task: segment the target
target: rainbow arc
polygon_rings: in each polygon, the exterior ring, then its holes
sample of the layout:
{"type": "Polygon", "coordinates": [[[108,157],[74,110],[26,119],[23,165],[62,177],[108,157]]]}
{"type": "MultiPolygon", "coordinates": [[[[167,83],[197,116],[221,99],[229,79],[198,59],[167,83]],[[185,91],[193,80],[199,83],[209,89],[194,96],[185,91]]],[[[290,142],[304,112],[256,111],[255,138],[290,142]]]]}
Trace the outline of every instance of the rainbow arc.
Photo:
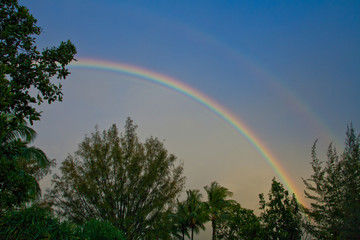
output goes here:
{"type": "Polygon", "coordinates": [[[209,97],[192,87],[178,80],[168,76],[132,65],[92,59],[82,59],[71,63],[70,66],[76,68],[89,69],[114,72],[133,76],[158,85],[163,86],[174,91],[182,94],[199,103],[217,115],[247,139],[263,157],[281,180],[288,190],[289,190],[295,194],[299,202],[304,205],[305,203],[298,190],[284,168],[274,155],[262,141],[256,135],[253,130],[237,117],[228,109],[209,97]]]}

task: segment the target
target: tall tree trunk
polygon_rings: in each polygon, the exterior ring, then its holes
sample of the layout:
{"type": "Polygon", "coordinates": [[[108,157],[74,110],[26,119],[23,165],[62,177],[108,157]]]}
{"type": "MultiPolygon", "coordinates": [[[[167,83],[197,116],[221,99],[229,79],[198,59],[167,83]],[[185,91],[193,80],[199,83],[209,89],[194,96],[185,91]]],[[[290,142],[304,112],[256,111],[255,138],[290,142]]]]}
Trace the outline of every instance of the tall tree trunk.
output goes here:
{"type": "Polygon", "coordinates": [[[193,240],[194,227],[192,227],[191,230],[191,240],[193,240]]]}
{"type": "Polygon", "coordinates": [[[212,220],[212,240],[216,240],[216,225],[215,220],[212,220]]]}

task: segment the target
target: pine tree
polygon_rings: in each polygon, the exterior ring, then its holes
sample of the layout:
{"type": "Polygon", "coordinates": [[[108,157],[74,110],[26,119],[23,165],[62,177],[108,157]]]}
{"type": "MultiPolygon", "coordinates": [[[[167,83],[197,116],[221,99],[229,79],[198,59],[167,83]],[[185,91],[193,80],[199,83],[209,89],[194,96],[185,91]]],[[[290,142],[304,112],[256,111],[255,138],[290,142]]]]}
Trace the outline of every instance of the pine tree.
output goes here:
{"type": "Polygon", "coordinates": [[[177,165],[177,159],[165,149],[163,143],[156,138],[150,137],[142,144],[136,132],[137,127],[130,118],[126,122],[124,134],[119,135],[118,130],[115,124],[108,130],[101,133],[97,128],[95,132],[85,138],[74,155],[69,155],[60,168],[62,176],[55,175],[53,179],[54,187],[48,196],[54,203],[61,215],[76,223],[81,224],[90,219],[104,220],[110,222],[119,229],[123,230],[127,239],[148,239],[162,229],[156,229],[156,226],[162,226],[163,217],[167,217],[166,212],[175,205],[175,201],[184,186],[185,178],[182,174],[183,168],[181,164],[177,165]]]}
{"type": "Polygon", "coordinates": [[[307,230],[314,236],[320,239],[357,239],[360,235],[360,143],[359,136],[356,135],[351,124],[347,129],[345,147],[343,154],[339,156],[333,144],[329,144],[326,163],[320,161],[317,156],[316,149],[317,140],[314,144],[312,150],[312,160],[311,164],[314,172],[309,179],[302,179],[307,189],[304,193],[308,199],[312,200],[311,207],[305,211],[311,219],[310,224],[307,225],[307,230]]]}

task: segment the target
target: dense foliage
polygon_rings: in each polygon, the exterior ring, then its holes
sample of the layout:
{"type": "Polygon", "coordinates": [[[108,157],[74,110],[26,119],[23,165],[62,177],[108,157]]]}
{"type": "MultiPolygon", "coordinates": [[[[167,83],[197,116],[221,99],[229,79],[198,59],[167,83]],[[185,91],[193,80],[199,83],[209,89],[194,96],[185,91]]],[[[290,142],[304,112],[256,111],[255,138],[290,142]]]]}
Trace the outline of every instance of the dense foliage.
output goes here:
{"type": "Polygon", "coordinates": [[[136,128],[131,119],[127,120],[124,134],[119,135],[116,125],[101,133],[97,130],[85,138],[74,155],[69,155],[60,168],[63,175],[53,177],[54,188],[47,195],[49,201],[35,201],[40,195],[39,181],[54,165],[54,161],[50,161],[42,150],[28,145],[36,138],[36,132],[26,124],[40,120],[41,113],[35,106],[44,102],[51,103],[62,100],[63,95],[61,82],[69,73],[66,67],[74,58],[77,48],[69,41],[61,42],[59,46],[38,50],[35,41],[41,30],[27,8],[18,4],[18,0],[0,0],[0,235],[2,239],[107,239],[118,240],[131,239],[194,239],[194,234],[205,229],[205,223],[211,221],[213,240],[218,239],[301,239],[305,230],[315,239],[359,239],[360,233],[360,135],[356,135],[351,125],[347,130],[345,148],[342,154],[338,155],[335,147],[330,143],[325,162],[319,161],[315,142],[312,149],[312,164],[313,173],[307,180],[303,179],[306,189],[305,196],[312,201],[310,208],[303,213],[293,194],[292,198],[282,184],[273,179],[267,202],[264,195],[260,194],[260,217],[256,216],[252,210],[243,208],[236,201],[228,199],[232,194],[229,190],[215,182],[204,188],[208,198],[203,202],[200,190],[188,190],[184,202],[177,199],[185,184],[182,165],[176,165],[176,157],[168,153],[162,142],[152,136],[142,143],[136,133],[136,128]],[[302,224],[302,214],[306,214],[308,220],[302,224]],[[53,215],[53,211],[57,212],[63,221],[53,215]],[[48,204],[56,208],[51,209],[48,204]]]}
{"type": "Polygon", "coordinates": [[[185,201],[181,202],[178,199],[177,203],[176,210],[171,216],[171,222],[172,226],[171,231],[172,235],[180,239],[184,240],[185,236],[190,237],[189,232],[189,220],[188,222],[189,214],[188,209],[185,201]]]}
{"type": "Polygon", "coordinates": [[[263,194],[259,194],[260,200],[260,208],[262,211],[260,218],[262,224],[263,232],[263,239],[275,240],[280,239],[301,239],[302,234],[301,225],[301,214],[299,206],[294,194],[290,199],[288,191],[284,189],[283,185],[275,180],[275,177],[272,181],[271,189],[268,194],[268,201],[266,201],[263,194]]]}
{"type": "Polygon", "coordinates": [[[187,198],[185,202],[186,212],[187,210],[188,216],[188,222],[191,233],[191,240],[193,240],[194,234],[194,230],[197,234],[198,233],[200,229],[205,229],[204,223],[205,224],[208,220],[208,216],[206,210],[206,206],[202,200],[202,194],[198,191],[200,190],[187,190],[186,192],[187,194],[187,198]]]}
{"type": "Polygon", "coordinates": [[[325,164],[318,159],[316,151],[316,141],[312,149],[312,167],[314,172],[309,179],[303,181],[308,189],[305,193],[306,197],[312,200],[311,208],[306,211],[312,221],[307,225],[307,229],[315,236],[320,239],[357,239],[360,235],[360,138],[358,134],[357,137],[354,130],[351,126],[347,128],[345,147],[344,152],[339,156],[334,146],[330,143],[327,154],[327,160],[325,164]]]}
{"type": "Polygon", "coordinates": [[[212,240],[214,240],[218,239],[217,236],[217,232],[218,228],[217,227],[218,223],[222,218],[226,218],[227,210],[230,206],[231,208],[235,201],[227,199],[228,197],[232,196],[232,192],[231,192],[226,188],[222,186],[221,186],[216,182],[212,182],[209,186],[205,186],[204,188],[207,194],[208,199],[206,203],[207,210],[212,226],[212,240]]]}
{"type": "Polygon", "coordinates": [[[18,210],[8,211],[0,218],[0,235],[2,239],[7,239],[11,240],[16,239],[50,239],[61,239],[65,240],[68,239],[75,239],[76,233],[71,224],[66,223],[62,223],[57,219],[52,216],[50,210],[34,205],[33,207],[18,210]]]}
{"type": "Polygon", "coordinates": [[[83,239],[90,240],[96,240],[100,239],[105,240],[125,240],[125,238],[122,232],[111,224],[110,222],[95,220],[96,219],[91,219],[84,224],[78,235],[83,239]]]}
{"type": "Polygon", "coordinates": [[[31,123],[40,119],[41,113],[35,108],[33,104],[41,104],[44,100],[50,103],[62,99],[61,83],[57,84],[51,82],[51,77],[56,77],[63,80],[69,73],[65,66],[73,60],[76,51],[75,46],[69,41],[60,43],[59,47],[46,48],[40,52],[35,44],[35,36],[41,34],[41,29],[36,24],[37,20],[31,15],[26,7],[19,5],[17,0],[1,0],[0,5],[0,111],[8,113],[12,113],[20,120],[26,119],[31,123]]]}
{"type": "Polygon", "coordinates": [[[40,195],[40,189],[37,181],[45,174],[48,172],[50,166],[52,166],[53,162],[48,160],[43,151],[35,147],[28,147],[29,143],[34,140],[36,133],[33,129],[29,128],[24,121],[20,122],[18,119],[16,125],[11,124],[16,120],[13,115],[1,112],[0,115],[0,194],[0,213],[6,209],[11,209],[35,198],[40,195]]]}
{"type": "Polygon", "coordinates": [[[35,36],[40,34],[41,30],[36,24],[36,19],[31,15],[26,7],[19,5],[18,0],[0,0],[0,7],[0,235],[2,239],[72,239],[68,232],[68,225],[53,218],[51,212],[37,206],[31,206],[33,200],[40,196],[39,179],[49,172],[49,168],[54,165],[54,161],[50,161],[42,150],[28,145],[36,138],[36,132],[27,126],[27,122],[40,121],[41,112],[35,108],[35,104],[39,105],[45,100],[49,103],[62,99],[61,85],[52,83],[52,76],[63,80],[69,73],[65,67],[73,59],[76,49],[70,41],[62,42],[58,48],[53,47],[45,49],[40,53],[35,45],[35,36]]]}
{"type": "Polygon", "coordinates": [[[226,209],[223,213],[223,217],[218,220],[217,227],[217,239],[230,240],[244,239],[245,240],[258,240],[262,239],[262,232],[259,218],[254,214],[253,210],[246,209],[241,207],[237,202],[226,209]]]}
{"type": "Polygon", "coordinates": [[[28,127],[26,121],[32,122],[40,119],[41,113],[35,108],[34,104],[40,104],[45,100],[49,103],[62,99],[61,84],[57,85],[51,82],[51,78],[55,76],[63,80],[69,73],[65,66],[73,60],[76,49],[70,41],[61,43],[59,47],[53,47],[45,49],[40,53],[35,44],[35,36],[41,34],[41,29],[36,24],[37,20],[31,15],[26,7],[19,5],[18,0],[1,0],[0,5],[0,145],[0,211],[13,208],[33,199],[41,193],[37,182],[49,169],[54,163],[49,161],[42,150],[28,146],[34,139],[36,135],[35,131],[28,127]]]}
{"type": "Polygon", "coordinates": [[[0,219],[0,233],[1,239],[8,240],[6,239],[13,240],[17,239],[22,240],[45,239],[52,240],[96,240],[100,239],[105,240],[126,240],[122,232],[108,222],[91,219],[92,220],[87,221],[82,225],[75,225],[67,221],[62,222],[53,216],[50,210],[44,206],[35,204],[30,207],[16,210],[7,211],[0,219]]]}
{"type": "Polygon", "coordinates": [[[86,136],[74,156],[70,155],[62,164],[61,168],[62,176],[55,175],[53,179],[54,187],[49,195],[61,215],[76,223],[81,224],[91,218],[109,221],[118,228],[124,231],[127,239],[135,239],[146,238],[152,232],[160,231],[154,226],[161,226],[160,222],[164,213],[174,205],[176,198],[183,188],[185,178],[182,175],[183,169],[182,165],[175,166],[176,157],[168,153],[161,142],[157,139],[152,137],[141,143],[136,133],[137,126],[133,124],[132,120],[128,119],[125,126],[125,133],[119,136],[117,126],[113,125],[110,129],[101,133],[97,130],[91,136],[86,136]]]}

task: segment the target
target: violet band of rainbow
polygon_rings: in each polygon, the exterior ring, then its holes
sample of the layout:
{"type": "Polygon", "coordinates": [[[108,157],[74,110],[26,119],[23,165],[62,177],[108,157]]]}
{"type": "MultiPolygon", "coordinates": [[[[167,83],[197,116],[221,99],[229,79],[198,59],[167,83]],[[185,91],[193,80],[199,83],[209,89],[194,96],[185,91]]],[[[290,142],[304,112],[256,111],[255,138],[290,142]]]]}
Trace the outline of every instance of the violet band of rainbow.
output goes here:
{"type": "Polygon", "coordinates": [[[305,206],[305,202],[302,196],[285,169],[270,150],[268,148],[256,135],[253,130],[242,121],[229,110],[213,99],[192,87],[174,78],[159,73],[135,66],[122,63],[93,59],[86,59],[82,58],[77,61],[74,61],[69,64],[70,67],[85,69],[91,69],[95,70],[117,72],[115,73],[130,75],[167,88],[179,93],[201,104],[226,122],[238,132],[246,138],[262,156],[270,166],[288,190],[296,195],[296,197],[301,204],[305,206]]]}

